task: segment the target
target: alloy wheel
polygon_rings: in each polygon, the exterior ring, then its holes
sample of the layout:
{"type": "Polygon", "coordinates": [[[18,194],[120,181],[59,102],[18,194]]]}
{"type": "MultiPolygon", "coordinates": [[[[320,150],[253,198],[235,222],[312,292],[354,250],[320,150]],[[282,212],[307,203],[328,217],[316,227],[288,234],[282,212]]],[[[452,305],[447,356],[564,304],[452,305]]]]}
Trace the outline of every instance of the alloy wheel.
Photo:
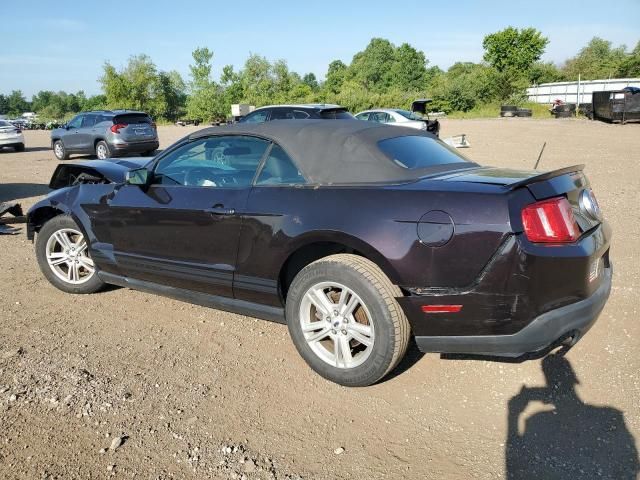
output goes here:
{"type": "Polygon", "coordinates": [[[337,368],[346,369],[354,368],[365,362],[371,353],[375,339],[374,325],[369,311],[361,298],[351,289],[341,284],[334,282],[321,282],[311,287],[304,295],[300,305],[299,318],[302,331],[308,345],[315,354],[325,362],[337,368]]]}
{"type": "Polygon", "coordinates": [[[95,273],[95,266],[93,260],[89,257],[87,249],[87,244],[83,236],[79,231],[69,228],[66,228],[55,231],[49,238],[46,245],[46,256],[47,262],[53,273],[60,279],[69,284],[79,285],[84,283],[91,279],[95,273]]]}
{"type": "Polygon", "coordinates": [[[107,151],[106,147],[102,144],[99,144],[96,149],[96,154],[98,159],[106,159],[108,155],[107,156],[107,151]]]}

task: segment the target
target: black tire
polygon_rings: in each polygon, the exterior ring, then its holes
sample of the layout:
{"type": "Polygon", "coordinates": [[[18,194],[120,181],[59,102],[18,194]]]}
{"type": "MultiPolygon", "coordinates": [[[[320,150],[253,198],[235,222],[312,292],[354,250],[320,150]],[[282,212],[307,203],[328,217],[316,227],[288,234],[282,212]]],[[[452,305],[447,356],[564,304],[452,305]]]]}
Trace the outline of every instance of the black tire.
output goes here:
{"type": "Polygon", "coordinates": [[[564,104],[560,105],[557,105],[554,109],[554,111],[559,112],[574,112],[576,111],[575,104],[564,104]]]}
{"type": "Polygon", "coordinates": [[[500,114],[501,117],[514,117],[516,116],[516,112],[514,111],[501,111],[500,114]]]}
{"type": "Polygon", "coordinates": [[[151,151],[143,152],[142,156],[145,157],[154,157],[157,152],[157,150],[149,150],[151,151]]]}
{"type": "Polygon", "coordinates": [[[97,158],[100,159],[110,158],[112,155],[112,153],[108,145],[105,141],[100,141],[96,143],[95,148],[95,153],[97,158]]]}
{"type": "MultiPolygon", "coordinates": [[[[323,258],[308,265],[300,271],[293,281],[287,295],[286,316],[291,338],[299,353],[313,370],[325,378],[341,385],[355,387],[373,385],[394,369],[406,353],[410,335],[410,327],[407,319],[395,298],[403,295],[400,289],[392,283],[379,267],[369,260],[359,256],[347,254],[338,254],[323,258]],[[300,321],[300,312],[304,296],[311,288],[323,282],[335,282],[345,286],[358,296],[369,313],[374,333],[370,351],[361,364],[348,368],[339,368],[330,364],[315,353],[307,342],[300,321]]],[[[327,328],[332,328],[331,323],[336,318],[326,318],[330,322],[327,328]]],[[[363,345],[356,342],[355,348],[363,345]]],[[[357,318],[357,309],[353,316],[357,318]]]]}
{"type": "Polygon", "coordinates": [[[55,233],[66,229],[70,229],[81,232],[75,221],[68,215],[60,215],[53,218],[44,224],[37,235],[35,245],[37,262],[42,272],[49,282],[57,288],[67,293],[80,294],[87,294],[94,293],[103,288],[105,284],[100,279],[97,274],[97,270],[85,280],[81,283],[73,283],[65,281],[58,276],[48,262],[47,257],[47,245],[49,241],[55,233]]]}
{"type": "Polygon", "coordinates": [[[532,110],[530,109],[518,109],[516,113],[516,116],[519,117],[531,117],[532,115],[532,110]]]}
{"type": "Polygon", "coordinates": [[[502,105],[501,108],[501,113],[504,112],[514,112],[518,110],[518,107],[514,105],[502,105]]]}
{"type": "Polygon", "coordinates": [[[66,160],[70,157],[69,156],[66,150],[62,141],[58,140],[54,142],[53,147],[54,154],[58,160],[66,160]]]}
{"type": "Polygon", "coordinates": [[[574,116],[574,113],[570,111],[556,111],[555,114],[556,118],[570,118],[574,116]]]}
{"type": "Polygon", "coordinates": [[[21,152],[25,151],[25,145],[23,143],[16,145],[14,148],[16,152],[21,152]]]}

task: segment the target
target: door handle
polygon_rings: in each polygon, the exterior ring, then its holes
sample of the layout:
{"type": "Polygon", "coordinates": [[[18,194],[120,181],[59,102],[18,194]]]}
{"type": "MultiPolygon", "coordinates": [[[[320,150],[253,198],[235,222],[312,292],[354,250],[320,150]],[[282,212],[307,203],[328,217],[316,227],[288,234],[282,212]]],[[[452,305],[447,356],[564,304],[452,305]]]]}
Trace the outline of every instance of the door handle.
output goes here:
{"type": "Polygon", "coordinates": [[[226,208],[221,204],[216,204],[211,208],[206,211],[212,215],[234,215],[236,211],[232,208],[226,208]]]}

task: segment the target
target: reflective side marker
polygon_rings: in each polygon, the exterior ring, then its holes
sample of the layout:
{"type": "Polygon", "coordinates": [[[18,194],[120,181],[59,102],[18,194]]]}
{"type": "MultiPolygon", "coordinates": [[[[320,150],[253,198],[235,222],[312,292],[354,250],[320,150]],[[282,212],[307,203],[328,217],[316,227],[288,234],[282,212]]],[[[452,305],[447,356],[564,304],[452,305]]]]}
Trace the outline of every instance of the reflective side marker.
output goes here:
{"type": "Polygon", "coordinates": [[[423,305],[421,308],[424,313],[457,313],[461,311],[463,305],[423,305]]]}

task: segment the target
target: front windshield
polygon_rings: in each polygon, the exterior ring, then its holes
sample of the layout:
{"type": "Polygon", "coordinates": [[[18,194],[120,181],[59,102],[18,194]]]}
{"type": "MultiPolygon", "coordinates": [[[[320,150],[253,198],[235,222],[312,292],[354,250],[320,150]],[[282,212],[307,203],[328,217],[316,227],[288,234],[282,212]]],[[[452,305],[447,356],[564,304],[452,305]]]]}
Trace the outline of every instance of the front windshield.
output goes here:
{"type": "Polygon", "coordinates": [[[395,112],[410,120],[422,120],[422,117],[417,114],[416,113],[404,110],[395,110],[395,112]]]}

